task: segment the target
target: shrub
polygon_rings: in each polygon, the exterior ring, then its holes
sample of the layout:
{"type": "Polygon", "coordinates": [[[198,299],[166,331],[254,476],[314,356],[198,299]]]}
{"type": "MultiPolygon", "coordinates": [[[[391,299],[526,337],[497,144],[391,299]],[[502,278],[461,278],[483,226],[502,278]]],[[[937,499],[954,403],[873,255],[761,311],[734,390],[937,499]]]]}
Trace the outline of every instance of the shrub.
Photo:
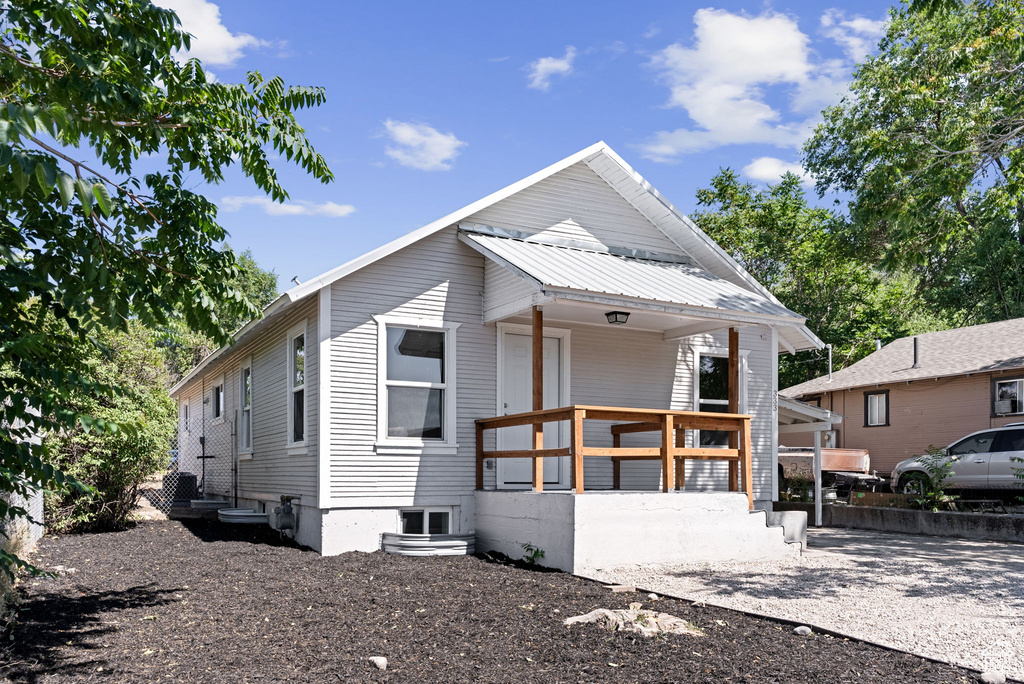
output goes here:
{"type": "Polygon", "coordinates": [[[76,410],[121,427],[111,432],[88,431],[80,427],[70,432],[49,435],[45,440],[55,467],[93,488],[91,494],[76,490],[49,494],[46,503],[46,520],[49,531],[63,532],[120,529],[127,525],[140,496],[140,487],[147,478],[169,465],[169,455],[176,424],[175,404],[167,392],[168,378],[161,350],[156,346],[158,334],[133,321],[126,332],[113,333],[103,341],[104,352],[92,346],[82,349],[94,371],[94,376],[101,382],[118,385],[126,391],[123,396],[97,398],[83,394],[76,397],[76,410]]]}

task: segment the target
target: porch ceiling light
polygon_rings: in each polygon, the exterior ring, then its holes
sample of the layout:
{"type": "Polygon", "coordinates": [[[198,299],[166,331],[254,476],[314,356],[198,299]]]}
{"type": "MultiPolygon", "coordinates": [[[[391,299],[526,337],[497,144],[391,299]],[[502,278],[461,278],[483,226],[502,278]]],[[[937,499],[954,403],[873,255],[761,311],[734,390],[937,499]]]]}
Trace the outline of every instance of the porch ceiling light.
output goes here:
{"type": "Polygon", "coordinates": [[[626,323],[630,314],[628,312],[618,311],[610,311],[605,314],[609,324],[617,325],[621,325],[626,323]]]}

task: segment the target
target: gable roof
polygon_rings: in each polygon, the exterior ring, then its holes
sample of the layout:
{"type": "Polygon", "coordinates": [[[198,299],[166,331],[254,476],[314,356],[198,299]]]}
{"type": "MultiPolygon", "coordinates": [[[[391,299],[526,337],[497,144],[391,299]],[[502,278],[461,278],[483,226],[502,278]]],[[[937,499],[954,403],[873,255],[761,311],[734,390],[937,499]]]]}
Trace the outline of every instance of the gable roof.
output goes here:
{"type": "MultiPolygon", "coordinates": [[[[262,318],[253,320],[234,334],[236,343],[264,325],[267,320],[332,283],[473,215],[579,162],[584,162],[642,215],[660,230],[701,268],[715,276],[758,294],[781,307],[781,303],[687,217],[678,210],[604,142],[600,141],[500,190],[286,291],[264,310],[262,318]]],[[[799,348],[821,348],[825,345],[802,323],[797,329],[797,337],[783,342],[792,351],[799,348]]],[[[172,396],[229,348],[224,346],[207,357],[171,389],[172,396]]]]}
{"type": "Polygon", "coordinates": [[[832,383],[824,376],[785,389],[780,392],[793,398],[821,392],[915,380],[963,375],[971,373],[1018,369],[1024,368],[1024,317],[1004,321],[917,335],[919,343],[919,368],[913,368],[913,336],[901,338],[892,342],[852,365],[834,373],[832,383]]]}

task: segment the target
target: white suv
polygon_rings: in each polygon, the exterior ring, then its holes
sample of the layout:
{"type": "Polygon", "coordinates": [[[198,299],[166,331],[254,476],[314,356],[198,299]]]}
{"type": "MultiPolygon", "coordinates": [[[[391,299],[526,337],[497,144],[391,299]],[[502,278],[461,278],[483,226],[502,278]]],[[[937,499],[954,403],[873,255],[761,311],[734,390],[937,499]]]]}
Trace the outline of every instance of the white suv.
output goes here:
{"type": "MultiPolygon", "coordinates": [[[[1024,423],[1013,423],[1003,427],[975,432],[952,444],[945,449],[946,459],[952,462],[952,473],[945,483],[945,487],[951,489],[1007,489],[1024,488],[1024,480],[1016,478],[1015,470],[1024,469],[1024,423]]],[[[921,457],[914,457],[897,463],[892,472],[893,491],[898,493],[917,494],[921,492],[923,483],[929,478],[921,457]]]]}

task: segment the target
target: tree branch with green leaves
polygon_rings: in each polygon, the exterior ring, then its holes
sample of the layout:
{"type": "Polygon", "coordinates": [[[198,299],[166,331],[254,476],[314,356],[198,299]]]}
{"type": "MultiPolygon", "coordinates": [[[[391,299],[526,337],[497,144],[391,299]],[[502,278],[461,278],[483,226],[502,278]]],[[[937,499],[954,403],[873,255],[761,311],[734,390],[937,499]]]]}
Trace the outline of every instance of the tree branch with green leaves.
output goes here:
{"type": "MultiPolygon", "coordinates": [[[[174,13],[143,0],[30,0],[3,4],[0,13],[0,407],[0,492],[26,494],[37,488],[83,487],[52,467],[42,435],[131,428],[96,418],[79,407],[91,405],[81,396],[118,397],[122,389],[95,380],[93,367],[80,361],[82,343],[102,348],[107,330],[126,330],[131,320],[156,329],[179,324],[220,344],[229,343],[235,325],[260,313],[238,285],[238,259],[224,244],[226,233],[217,221],[217,206],[189,187],[198,178],[209,184],[219,183],[232,165],[276,202],[288,198],[269,159],[278,154],[320,182],[331,182],[334,176],[297,121],[295,112],[324,104],[322,88],[292,85],[251,71],[242,84],[211,83],[198,60],[179,61],[175,56],[191,44],[174,13]],[[141,174],[136,170],[141,159],[162,161],[161,171],[141,174]]],[[[24,513],[0,505],[0,520],[24,513]]],[[[0,567],[9,568],[13,558],[0,556],[0,567]]]]}

